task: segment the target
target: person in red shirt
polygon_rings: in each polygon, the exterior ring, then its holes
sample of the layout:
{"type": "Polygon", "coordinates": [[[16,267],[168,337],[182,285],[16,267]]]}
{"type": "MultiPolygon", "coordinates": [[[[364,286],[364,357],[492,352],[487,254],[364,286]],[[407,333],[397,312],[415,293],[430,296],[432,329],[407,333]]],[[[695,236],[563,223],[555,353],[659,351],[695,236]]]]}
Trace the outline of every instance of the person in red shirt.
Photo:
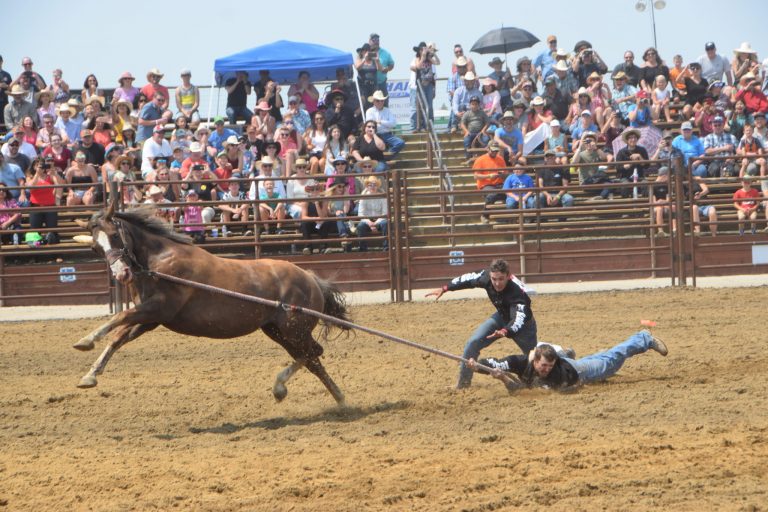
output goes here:
{"type": "Polygon", "coordinates": [[[195,164],[205,165],[208,163],[203,156],[203,150],[204,146],[198,141],[190,143],[190,155],[182,163],[180,170],[180,175],[182,179],[186,178],[190,171],[191,166],[195,164]]]}
{"type": "Polygon", "coordinates": [[[217,192],[220,200],[229,190],[229,180],[231,177],[233,172],[233,168],[227,156],[227,151],[222,151],[218,153],[216,160],[217,166],[213,173],[220,179],[217,183],[217,192]]]}
{"type": "Polygon", "coordinates": [[[750,179],[742,179],[742,188],[736,191],[733,196],[734,202],[734,206],[737,211],[737,215],[739,222],[739,234],[744,235],[744,222],[748,217],[751,222],[751,230],[752,234],[756,234],[756,225],[754,221],[756,220],[759,203],[757,200],[760,196],[757,189],[752,188],[752,184],[750,179]]]}
{"type": "Polygon", "coordinates": [[[753,114],[757,112],[768,113],[768,99],[761,89],[761,83],[753,74],[749,73],[741,78],[747,80],[747,84],[735,96],[734,101],[742,100],[745,104],[746,108],[748,114],[753,114]]]}
{"type": "MultiPolygon", "coordinates": [[[[505,171],[506,163],[504,159],[499,153],[500,147],[497,142],[492,140],[487,146],[487,153],[477,158],[473,165],[474,176],[478,189],[490,192],[485,197],[485,204],[484,211],[488,210],[490,205],[496,202],[506,202],[506,196],[501,190],[505,179],[508,173],[505,171]]],[[[489,223],[490,219],[487,213],[481,214],[481,222],[485,224],[489,223]]]]}
{"type": "Polygon", "coordinates": [[[168,88],[165,86],[160,84],[160,81],[164,75],[156,68],[152,68],[147,74],[147,79],[148,83],[141,88],[140,92],[147,98],[152,99],[156,92],[160,92],[167,101],[170,98],[168,88]]]}

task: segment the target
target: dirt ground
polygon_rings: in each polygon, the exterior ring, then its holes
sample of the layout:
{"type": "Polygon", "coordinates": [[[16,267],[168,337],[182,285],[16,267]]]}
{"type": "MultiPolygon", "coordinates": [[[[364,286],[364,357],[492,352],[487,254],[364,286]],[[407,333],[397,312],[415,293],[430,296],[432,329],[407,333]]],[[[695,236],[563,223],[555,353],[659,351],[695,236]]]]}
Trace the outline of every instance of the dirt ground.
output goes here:
{"type": "MultiPolygon", "coordinates": [[[[450,391],[457,373],[454,362],[365,334],[325,342],[324,364],[348,398],[349,407],[339,409],[318,380],[304,369],[290,381],[287,400],[277,404],[270,393],[274,377],[290,361],[286,353],[260,333],[237,340],[217,341],[179,336],[161,328],[126,346],[113,358],[95,389],[81,390],[74,387],[101,350],[81,354],[69,346],[99,324],[99,320],[5,323],[0,338],[0,510],[192,510],[196,511],[493,510],[768,510],[768,402],[766,334],[759,326],[765,310],[767,288],[715,290],[667,290],[538,296],[534,303],[541,339],[572,345],[582,356],[624,340],[647,317],[659,322],[654,332],[671,347],[667,359],[652,352],[630,359],[618,375],[603,384],[589,385],[570,395],[531,389],[511,395],[495,380],[478,375],[470,391],[450,391]]],[[[486,300],[358,307],[352,312],[356,322],[458,354],[474,327],[492,311],[486,300]]],[[[518,351],[510,340],[495,343],[483,355],[504,355],[518,351]]]]}

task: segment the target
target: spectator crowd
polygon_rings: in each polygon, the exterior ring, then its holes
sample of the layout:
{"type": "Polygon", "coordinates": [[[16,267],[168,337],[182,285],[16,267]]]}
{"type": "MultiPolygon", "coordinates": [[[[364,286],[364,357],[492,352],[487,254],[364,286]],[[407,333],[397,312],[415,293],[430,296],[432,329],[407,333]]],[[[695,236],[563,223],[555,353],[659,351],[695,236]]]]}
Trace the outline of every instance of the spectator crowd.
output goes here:
{"type": "MultiPolygon", "coordinates": [[[[384,172],[406,143],[396,133],[397,120],[388,106],[388,76],[396,67],[391,54],[380,45],[380,36],[374,32],[355,53],[356,79],[340,67],[335,81],[320,91],[308,70],[299,72],[283,98],[283,86],[271,78],[269,70],[260,70],[254,82],[245,70],[223,83],[227,95],[226,116],[207,121],[200,115],[200,93],[188,69],[181,69],[173,95],[163,81],[165,74],[155,67],[147,70],[143,86],[128,70],[106,85],[90,73],[76,91],[65,79],[62,69],[54,69],[49,83],[35,70],[32,59],[25,56],[15,77],[5,70],[0,56],[0,110],[5,131],[0,158],[2,243],[8,243],[23,218],[13,208],[41,208],[30,216],[26,242],[58,242],[56,206],[87,206],[104,201],[108,182],[119,182],[125,203],[153,203],[163,220],[180,223],[197,240],[205,239],[207,225],[219,214],[225,236],[234,229],[246,230],[249,213],[244,201],[261,201],[255,214],[273,233],[281,233],[292,219],[307,240],[303,252],[312,252],[311,236],[386,234],[386,211],[380,178],[371,174],[384,172]],[[376,197],[352,200],[345,196],[362,194],[376,197]],[[182,208],[162,206],[183,201],[182,208]],[[247,107],[252,96],[256,107],[247,107]]],[[[450,102],[449,132],[462,135],[467,159],[473,159],[478,188],[487,190],[486,203],[503,202],[510,208],[573,205],[574,197],[567,191],[572,178],[582,184],[606,184],[593,190],[596,200],[614,195],[602,165],[613,161],[619,182],[642,179],[649,168],[640,162],[679,153],[697,178],[766,176],[768,61],[762,63],[747,41],[732,51],[732,59],[720,54],[714,42],[705,42],[703,55],[687,61],[675,54],[670,64],[653,48],[646,49],[638,66],[630,49],[612,69],[588,41],[578,41],[571,52],[563,49],[554,35],[547,37],[547,48],[533,59],[521,57],[511,66],[496,56],[487,63],[486,73],[456,43],[446,84],[450,102]],[[646,128],[679,126],[679,136],[665,130],[651,149],[641,144],[646,128]],[[534,180],[521,169],[535,153],[542,153],[544,167],[534,180]],[[576,178],[563,164],[579,164],[576,178]],[[539,186],[541,194],[513,192],[539,186]],[[719,156],[721,160],[699,160],[706,156],[719,156]],[[486,155],[471,158],[482,147],[486,155]],[[508,175],[498,168],[514,168],[508,175]]],[[[413,132],[429,129],[440,61],[436,44],[422,42],[413,47],[414,56],[409,66],[413,132]]],[[[748,201],[740,195],[734,203],[741,220],[753,220],[759,206],[747,211],[740,207],[748,201]]],[[[357,245],[360,251],[369,248],[364,238],[357,245]]]]}

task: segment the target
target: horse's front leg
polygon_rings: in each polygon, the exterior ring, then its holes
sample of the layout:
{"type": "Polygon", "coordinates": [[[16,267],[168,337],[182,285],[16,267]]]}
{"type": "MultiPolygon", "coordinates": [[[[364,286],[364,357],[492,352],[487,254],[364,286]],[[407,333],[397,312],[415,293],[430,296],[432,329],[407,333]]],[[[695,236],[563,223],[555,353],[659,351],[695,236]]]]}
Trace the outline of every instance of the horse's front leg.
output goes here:
{"type": "Polygon", "coordinates": [[[100,375],[103,371],[107,363],[114,353],[121,347],[128,342],[136,338],[144,333],[154,329],[160,324],[147,324],[127,325],[121,326],[114,340],[110,342],[97,360],[96,360],[87,374],[83,376],[77,386],[81,388],[88,388],[95,387],[97,383],[96,375],[100,375]]]}
{"type": "Polygon", "coordinates": [[[122,325],[130,325],[157,322],[158,312],[161,311],[168,313],[168,310],[162,309],[164,301],[162,297],[155,296],[150,300],[139,303],[134,307],[121,312],[115,315],[108,321],[89,334],[78,341],[73,347],[78,350],[85,351],[89,351],[93,349],[96,341],[99,341],[116,328],[122,325]]]}

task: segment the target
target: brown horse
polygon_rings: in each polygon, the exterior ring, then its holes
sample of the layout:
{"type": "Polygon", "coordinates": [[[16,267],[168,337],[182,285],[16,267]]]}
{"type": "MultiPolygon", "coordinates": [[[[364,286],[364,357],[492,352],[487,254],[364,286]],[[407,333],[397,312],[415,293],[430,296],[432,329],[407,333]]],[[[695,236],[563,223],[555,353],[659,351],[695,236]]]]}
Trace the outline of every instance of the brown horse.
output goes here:
{"type": "MultiPolygon", "coordinates": [[[[102,373],[109,359],[121,346],[160,325],[181,334],[214,338],[232,338],[245,335],[259,329],[289,352],[294,362],[278,374],[273,389],[274,396],[280,402],[287,394],[286,382],[300,367],[305,367],[320,379],[338,403],[343,403],[343,394],[327,373],[319,359],[324,349],[314,338],[312,332],[318,321],[315,317],[289,310],[261,305],[157,278],[150,272],[155,271],[191,281],[315,310],[345,320],[348,314],[343,294],[331,284],[289,262],[266,259],[241,261],[221,258],[193,245],[188,237],[175,232],[155,216],[153,209],[140,209],[116,213],[113,202],[108,210],[95,213],[86,226],[93,235],[77,237],[79,242],[90,244],[95,252],[105,257],[115,278],[129,287],[135,306],[118,314],[74,345],[77,350],[92,350],[95,342],[115,330],[112,340],[77,386],[86,388],[97,386],[96,376],[102,373]]],[[[324,324],[321,335],[325,340],[332,325],[324,324]]],[[[350,327],[337,326],[344,331],[350,327]]]]}

